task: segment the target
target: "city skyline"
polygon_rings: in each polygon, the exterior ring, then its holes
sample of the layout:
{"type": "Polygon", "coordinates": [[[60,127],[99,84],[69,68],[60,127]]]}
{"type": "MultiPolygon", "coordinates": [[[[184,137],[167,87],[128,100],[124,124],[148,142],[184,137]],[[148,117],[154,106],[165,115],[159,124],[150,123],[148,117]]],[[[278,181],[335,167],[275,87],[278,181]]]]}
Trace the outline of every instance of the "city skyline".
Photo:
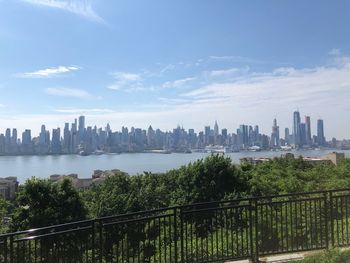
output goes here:
{"type": "Polygon", "coordinates": [[[109,123],[102,127],[87,124],[85,116],[81,115],[72,122],[65,122],[64,128],[58,127],[50,131],[42,123],[39,135],[35,136],[30,129],[26,129],[22,133],[15,128],[7,128],[5,133],[0,133],[0,155],[17,155],[78,154],[84,155],[93,154],[131,152],[141,152],[157,150],[162,150],[168,152],[182,152],[187,153],[193,151],[210,151],[231,152],[243,150],[251,150],[255,151],[266,150],[281,150],[323,148],[336,148],[345,149],[350,147],[349,142],[334,139],[326,140],[324,123],[322,119],[316,119],[317,130],[313,132],[311,128],[312,121],[310,116],[305,116],[305,122],[301,120],[299,110],[293,112],[292,134],[289,127],[284,128],[284,138],[280,132],[280,127],[276,118],[274,117],[270,135],[262,133],[258,125],[241,124],[233,133],[223,126],[219,127],[217,120],[213,126],[207,125],[201,130],[196,130],[190,127],[185,128],[178,126],[170,131],[163,131],[150,125],[146,130],[138,127],[122,127],[118,130],[113,130],[109,123]]]}
{"type": "MultiPolygon", "coordinates": [[[[342,119],[350,113],[348,102],[350,95],[350,41],[348,25],[350,21],[348,13],[350,2],[342,0],[328,4],[314,0],[296,3],[290,0],[278,4],[274,1],[260,2],[235,1],[223,0],[220,4],[208,0],[198,1],[182,0],[166,4],[162,1],[156,0],[151,4],[129,1],[119,1],[107,2],[84,0],[20,0],[16,1],[0,1],[0,130],[15,126],[22,130],[29,128],[37,134],[43,121],[51,129],[82,113],[99,126],[109,122],[116,127],[137,125],[146,128],[151,124],[164,130],[170,130],[177,124],[199,130],[207,124],[217,121],[227,127],[233,129],[248,120],[252,123],[271,123],[271,116],[276,117],[281,127],[290,127],[290,112],[297,108],[303,109],[303,114],[327,120],[327,137],[350,138],[350,123],[342,119]]],[[[270,125],[261,125],[261,131],[270,133],[270,125]]],[[[314,131],[317,125],[312,121],[314,131]]]]}
{"type": "MultiPolygon", "coordinates": [[[[107,125],[114,131],[121,131],[123,127],[130,129],[133,128],[140,128],[146,131],[150,126],[156,129],[159,129],[165,132],[171,132],[174,128],[179,127],[186,129],[184,130],[192,129],[196,132],[205,131],[205,127],[209,127],[213,128],[216,133],[221,131],[220,130],[216,131],[216,127],[218,130],[219,121],[215,119],[212,123],[208,123],[203,124],[202,128],[196,129],[193,127],[186,127],[180,124],[174,124],[172,128],[168,129],[162,129],[161,127],[157,127],[150,122],[146,127],[142,127],[136,124],[130,126],[124,125],[117,126],[113,123],[107,122],[101,125],[94,123],[90,120],[88,115],[80,115],[78,119],[75,115],[71,120],[77,120],[81,117],[84,117],[84,124],[80,124],[86,127],[92,127],[103,128],[107,125]],[[85,119],[89,119],[87,123],[85,123],[85,119]]],[[[312,135],[318,135],[318,127],[317,123],[320,119],[323,123],[324,120],[320,118],[316,119],[306,115],[300,115],[299,109],[293,112],[292,124],[286,127],[279,125],[277,127],[279,130],[279,134],[277,140],[283,137],[282,133],[286,128],[291,131],[291,134],[295,134],[294,125],[295,127],[294,118],[294,114],[299,112],[299,116],[303,116],[305,118],[299,120],[299,126],[303,120],[306,125],[309,120],[309,130],[304,132],[309,134],[308,140],[311,140],[312,135]]],[[[11,130],[16,129],[17,133],[20,134],[26,130],[30,130],[33,137],[41,136],[40,135],[43,125],[48,130],[61,129],[66,126],[67,123],[72,124],[66,120],[64,122],[53,127],[48,126],[44,123],[41,123],[40,127],[38,127],[34,130],[29,127],[27,127],[22,130],[16,127],[8,127],[2,130],[0,128],[0,134],[6,134],[6,130],[11,130]]],[[[236,132],[237,127],[241,125],[253,126],[258,125],[259,129],[263,134],[268,134],[270,137],[271,129],[271,125],[270,124],[253,123],[249,121],[245,121],[240,124],[235,126],[231,125],[231,127],[220,123],[220,129],[223,128],[227,129],[228,132],[232,133],[236,132]]],[[[272,134],[273,132],[274,126],[280,123],[279,119],[275,117],[270,121],[272,124],[272,134]]],[[[328,136],[328,139],[335,138],[341,140],[346,140],[350,139],[350,138],[337,138],[333,136],[328,136]]]]}

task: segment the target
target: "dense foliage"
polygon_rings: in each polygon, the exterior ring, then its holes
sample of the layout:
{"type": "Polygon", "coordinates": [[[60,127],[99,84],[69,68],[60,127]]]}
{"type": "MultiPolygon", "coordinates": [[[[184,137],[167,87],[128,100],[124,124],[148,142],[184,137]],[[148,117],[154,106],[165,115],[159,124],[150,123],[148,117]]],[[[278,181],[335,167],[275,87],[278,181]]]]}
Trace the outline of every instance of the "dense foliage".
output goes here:
{"type": "Polygon", "coordinates": [[[0,196],[0,233],[2,233],[6,231],[7,230],[6,225],[5,223],[4,225],[5,219],[6,215],[7,216],[10,206],[9,202],[8,202],[0,196]]]}
{"type": "Polygon", "coordinates": [[[58,184],[51,183],[47,180],[37,179],[33,178],[28,180],[18,194],[16,201],[16,206],[12,219],[11,226],[12,230],[20,230],[40,227],[58,224],[85,219],[87,215],[87,211],[79,194],[73,187],[70,180],[66,179],[58,184]]]}
{"type": "Polygon", "coordinates": [[[350,263],[350,250],[344,250],[342,251],[338,249],[333,249],[323,252],[314,254],[306,257],[302,260],[297,263],[350,263]]]}
{"type": "Polygon", "coordinates": [[[233,164],[230,158],[220,155],[212,155],[206,158],[196,161],[180,168],[158,174],[148,173],[132,176],[122,172],[118,172],[113,176],[108,177],[104,183],[94,186],[90,189],[80,193],[75,190],[68,179],[59,184],[51,183],[47,180],[32,179],[27,181],[18,194],[12,222],[13,230],[56,224],[82,219],[86,217],[99,217],[126,213],[175,205],[212,201],[248,196],[266,195],[346,187],[350,187],[350,159],[345,159],[337,166],[330,163],[324,163],[316,164],[305,161],[301,158],[287,157],[274,158],[273,160],[253,166],[248,164],[237,165],[233,164]]]}

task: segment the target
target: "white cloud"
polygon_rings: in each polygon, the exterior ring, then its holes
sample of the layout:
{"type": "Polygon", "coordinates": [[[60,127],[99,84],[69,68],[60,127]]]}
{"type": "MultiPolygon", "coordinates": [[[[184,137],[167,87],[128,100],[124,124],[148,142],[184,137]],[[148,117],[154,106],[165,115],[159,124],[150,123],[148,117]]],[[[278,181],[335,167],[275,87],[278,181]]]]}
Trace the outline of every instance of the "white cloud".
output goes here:
{"type": "Polygon", "coordinates": [[[209,61],[225,61],[241,63],[262,63],[262,61],[256,59],[248,58],[250,57],[236,56],[227,56],[229,55],[222,56],[212,55],[214,56],[209,56],[209,61]]]}
{"type": "Polygon", "coordinates": [[[174,70],[176,67],[176,66],[172,64],[169,64],[167,65],[160,70],[161,75],[162,74],[166,72],[174,70]]]}
{"type": "Polygon", "coordinates": [[[114,111],[110,109],[94,108],[64,108],[60,109],[56,109],[54,110],[55,112],[64,113],[78,114],[95,113],[110,113],[114,112],[114,111]]]}
{"type": "Polygon", "coordinates": [[[79,15],[93,21],[101,23],[105,23],[105,22],[101,17],[96,14],[92,7],[92,4],[90,0],[21,0],[24,2],[34,5],[60,9],[74,14],[79,15]]]}
{"type": "Polygon", "coordinates": [[[249,71],[249,67],[244,67],[246,68],[232,68],[221,70],[214,70],[210,71],[210,76],[213,77],[224,77],[237,74],[238,73],[245,73],[249,71]]]}
{"type": "Polygon", "coordinates": [[[80,70],[80,68],[76,66],[57,66],[59,67],[55,67],[38,70],[33,72],[21,73],[17,74],[18,77],[27,78],[48,78],[53,77],[67,73],[74,71],[80,70]]]}
{"type": "Polygon", "coordinates": [[[47,88],[45,91],[47,94],[57,96],[65,97],[69,97],[83,99],[89,99],[94,98],[94,96],[88,92],[84,90],[80,89],[75,89],[60,87],[56,87],[58,88],[47,88]]]}
{"type": "Polygon", "coordinates": [[[125,72],[115,72],[112,74],[114,78],[115,82],[107,87],[109,89],[116,90],[120,90],[124,89],[127,90],[134,89],[138,89],[142,88],[142,79],[141,75],[135,73],[125,72]]]}
{"type": "Polygon", "coordinates": [[[4,104],[0,104],[0,108],[4,108],[6,106],[4,104]]]}
{"type": "Polygon", "coordinates": [[[192,81],[196,79],[195,77],[187,77],[189,78],[177,79],[179,80],[165,82],[162,86],[164,87],[162,88],[178,88],[183,86],[192,81]]]}
{"type": "Polygon", "coordinates": [[[341,55],[341,53],[340,49],[332,48],[334,49],[332,49],[327,53],[332,56],[337,56],[341,55]]]}

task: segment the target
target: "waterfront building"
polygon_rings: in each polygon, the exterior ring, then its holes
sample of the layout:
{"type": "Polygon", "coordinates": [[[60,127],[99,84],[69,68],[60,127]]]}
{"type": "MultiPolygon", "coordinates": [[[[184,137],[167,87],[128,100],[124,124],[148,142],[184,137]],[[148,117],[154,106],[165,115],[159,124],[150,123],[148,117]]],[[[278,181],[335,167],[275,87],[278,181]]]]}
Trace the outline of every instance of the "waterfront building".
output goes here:
{"type": "Polygon", "coordinates": [[[306,140],[306,144],[310,146],[312,145],[311,127],[311,120],[310,116],[305,116],[305,123],[306,127],[305,125],[306,140]]]}
{"type": "Polygon", "coordinates": [[[60,134],[60,128],[56,128],[58,129],[53,129],[52,132],[51,150],[51,152],[54,154],[59,154],[61,153],[61,149],[60,134]]]}
{"type": "Polygon", "coordinates": [[[303,146],[307,144],[307,138],[306,129],[306,125],[305,123],[301,123],[300,126],[300,146],[303,146]]]}
{"type": "Polygon", "coordinates": [[[321,119],[317,120],[317,144],[320,146],[325,146],[325,141],[324,130],[324,126],[323,121],[324,120],[321,119]]]}
{"type": "Polygon", "coordinates": [[[277,122],[276,117],[273,121],[272,131],[271,136],[271,147],[275,148],[280,146],[280,142],[279,127],[277,124],[277,122]]]}
{"type": "Polygon", "coordinates": [[[301,121],[300,119],[300,115],[299,111],[295,111],[293,114],[293,145],[294,143],[295,147],[299,147],[300,145],[300,125],[301,121]]]}

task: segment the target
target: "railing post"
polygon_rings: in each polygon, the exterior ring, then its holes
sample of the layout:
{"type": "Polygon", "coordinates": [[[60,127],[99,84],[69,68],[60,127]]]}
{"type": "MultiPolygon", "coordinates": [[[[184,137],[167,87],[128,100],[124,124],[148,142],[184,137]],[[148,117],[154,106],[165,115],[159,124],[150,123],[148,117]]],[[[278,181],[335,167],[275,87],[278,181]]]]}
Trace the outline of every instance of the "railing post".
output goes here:
{"type": "Polygon", "coordinates": [[[183,219],[182,210],[180,207],[180,247],[181,259],[181,263],[185,262],[184,261],[184,248],[183,231],[183,219]]]}
{"type": "Polygon", "coordinates": [[[14,258],[13,243],[13,237],[11,234],[10,239],[10,263],[13,263],[14,262],[14,258]]]}
{"type": "Polygon", "coordinates": [[[91,228],[92,234],[92,242],[91,240],[92,246],[92,263],[93,263],[97,262],[95,260],[95,222],[93,219],[91,228]]]}
{"type": "Polygon", "coordinates": [[[174,214],[173,212],[174,216],[174,226],[173,224],[174,230],[174,249],[175,259],[175,263],[178,261],[178,251],[177,246],[178,248],[177,240],[178,242],[177,229],[177,208],[174,208],[174,214]]]}
{"type": "Polygon", "coordinates": [[[258,224],[258,204],[257,199],[254,199],[254,211],[255,209],[254,216],[255,234],[255,253],[254,262],[259,262],[259,241],[258,224]]]}
{"type": "MultiPolygon", "coordinates": [[[[329,200],[330,213],[331,229],[331,239],[332,249],[335,245],[334,234],[334,230],[333,213],[333,194],[331,190],[329,200]]],[[[337,230],[338,232],[338,229],[337,230]]]]}
{"type": "Polygon", "coordinates": [[[98,226],[99,224],[99,251],[100,249],[99,255],[99,259],[100,263],[104,262],[103,261],[103,239],[102,232],[103,234],[102,228],[102,224],[103,224],[101,220],[100,219],[98,226]]]}
{"type": "Polygon", "coordinates": [[[249,200],[249,229],[250,235],[249,233],[250,243],[250,256],[252,261],[254,261],[254,256],[253,239],[253,221],[252,214],[253,216],[252,210],[253,208],[252,204],[252,200],[249,200]]]}
{"type": "MultiPolygon", "coordinates": [[[[325,192],[324,195],[324,207],[325,213],[324,211],[325,215],[325,237],[326,247],[328,250],[329,246],[329,231],[328,227],[329,229],[328,222],[329,218],[328,213],[328,205],[329,205],[327,192],[325,192]]],[[[322,241],[321,239],[321,243],[322,245],[322,241]]],[[[320,219],[321,221],[321,218],[320,219]]]]}
{"type": "Polygon", "coordinates": [[[7,256],[8,252],[7,241],[7,237],[5,237],[4,240],[4,259],[5,261],[3,262],[7,263],[8,262],[7,258],[8,260],[7,256]]]}

